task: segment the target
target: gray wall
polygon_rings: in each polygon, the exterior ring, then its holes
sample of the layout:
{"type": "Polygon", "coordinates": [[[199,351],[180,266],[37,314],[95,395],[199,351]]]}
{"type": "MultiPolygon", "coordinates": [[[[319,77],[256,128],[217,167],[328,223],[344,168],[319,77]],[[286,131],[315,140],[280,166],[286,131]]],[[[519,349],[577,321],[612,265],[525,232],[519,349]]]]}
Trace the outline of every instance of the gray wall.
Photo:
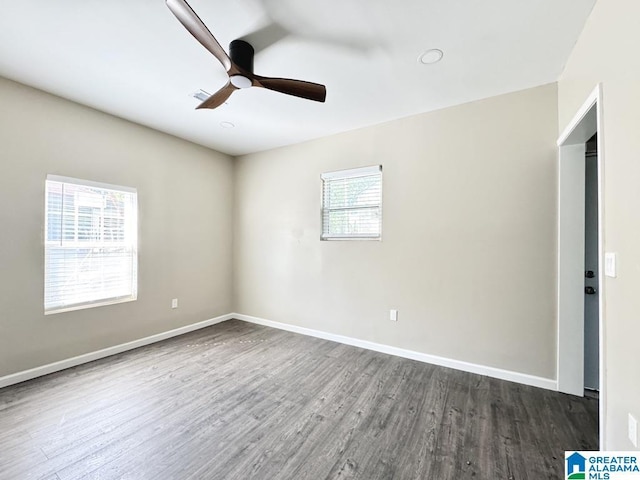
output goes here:
{"type": "Polygon", "coordinates": [[[0,269],[0,376],[6,375],[208,319],[232,311],[231,277],[233,160],[227,156],[0,78],[0,154],[2,173],[0,177],[0,269]],[[44,182],[48,173],[138,188],[139,206],[139,287],[138,301],[47,316],[43,316],[43,256],[44,182]],[[171,298],[181,301],[178,310],[170,309],[171,298]]]}
{"type": "Polygon", "coordinates": [[[629,0],[598,0],[559,82],[559,103],[560,131],[564,129],[594,88],[601,82],[603,89],[603,125],[598,137],[604,149],[604,202],[604,250],[618,253],[617,278],[607,278],[604,287],[604,348],[606,405],[605,418],[605,448],[612,450],[629,450],[633,448],[627,436],[627,416],[630,412],[640,421],[640,362],[638,358],[640,331],[639,313],[640,309],[640,215],[640,163],[639,159],[640,145],[640,57],[637,52],[640,36],[638,21],[640,17],[640,2],[629,0]]]}
{"type": "Polygon", "coordinates": [[[556,183],[557,85],[547,85],[285,148],[242,157],[237,160],[235,200],[235,309],[240,313],[431,354],[554,379],[556,354],[556,183]],[[320,176],[322,172],[375,164],[383,164],[383,242],[320,242],[320,176]],[[389,308],[399,309],[399,322],[389,322],[389,308]]]}
{"type": "Polygon", "coordinates": [[[0,80],[0,143],[7,173],[0,178],[0,200],[11,207],[0,209],[4,231],[0,241],[2,312],[0,318],[0,375],[9,374],[215,317],[232,311],[431,354],[549,378],[555,377],[555,209],[556,86],[550,85],[388,123],[311,142],[236,159],[212,151],[6,80],[0,80]],[[46,316],[42,309],[44,181],[48,173],[138,187],[140,210],[139,300],[135,302],[46,316]],[[384,166],[383,242],[319,242],[320,176],[321,172],[380,163],[384,166]],[[400,320],[395,324],[388,320],[388,309],[399,308],[400,320]],[[170,310],[170,299],[180,298],[180,309],[170,310]]]}

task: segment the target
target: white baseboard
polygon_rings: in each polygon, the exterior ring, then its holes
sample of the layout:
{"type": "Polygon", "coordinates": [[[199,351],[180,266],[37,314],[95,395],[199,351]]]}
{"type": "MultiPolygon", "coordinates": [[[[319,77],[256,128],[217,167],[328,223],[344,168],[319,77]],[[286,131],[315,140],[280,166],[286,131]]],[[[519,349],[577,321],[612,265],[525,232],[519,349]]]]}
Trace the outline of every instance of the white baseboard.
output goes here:
{"type": "Polygon", "coordinates": [[[129,342],[42,366],[8,375],[0,378],[0,388],[18,383],[130,350],[220,323],[231,319],[235,319],[345,344],[392,355],[450,368],[550,390],[557,390],[557,381],[550,379],[530,375],[427,354],[345,336],[278,322],[236,313],[232,313],[129,342]]]}
{"type": "Polygon", "coordinates": [[[517,372],[495,368],[418,352],[376,343],[345,336],[333,334],[303,327],[282,323],[242,314],[234,313],[231,318],[301,334],[315,337],[362,348],[418,361],[499,379],[550,390],[557,391],[557,381],[555,380],[517,372]]]}
{"type": "Polygon", "coordinates": [[[178,328],[129,342],[67,359],[13,374],[8,375],[0,378],[0,388],[28,380],[99,359],[158,342],[170,338],[220,323],[235,317],[230,314],[229,314],[178,328]]]}

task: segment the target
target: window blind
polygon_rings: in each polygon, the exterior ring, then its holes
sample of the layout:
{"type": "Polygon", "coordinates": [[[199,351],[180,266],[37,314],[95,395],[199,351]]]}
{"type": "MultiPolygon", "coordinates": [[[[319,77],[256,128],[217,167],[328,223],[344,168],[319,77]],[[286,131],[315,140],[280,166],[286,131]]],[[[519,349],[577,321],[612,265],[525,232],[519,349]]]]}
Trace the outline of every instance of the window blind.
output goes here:
{"type": "Polygon", "coordinates": [[[380,239],[381,233],[382,170],[382,166],[376,166],[345,170],[322,174],[323,189],[322,200],[322,239],[380,239]]]}
{"type": "Polygon", "coordinates": [[[137,193],[135,189],[49,175],[46,181],[45,230],[45,284],[44,305],[45,313],[50,313],[137,299],[137,193]]]}

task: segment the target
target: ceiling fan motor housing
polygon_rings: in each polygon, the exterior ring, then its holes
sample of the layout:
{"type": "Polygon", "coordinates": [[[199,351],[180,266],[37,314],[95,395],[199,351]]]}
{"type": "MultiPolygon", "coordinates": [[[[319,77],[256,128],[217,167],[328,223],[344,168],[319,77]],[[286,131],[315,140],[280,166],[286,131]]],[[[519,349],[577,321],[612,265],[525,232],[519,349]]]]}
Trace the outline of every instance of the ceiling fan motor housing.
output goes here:
{"type": "Polygon", "coordinates": [[[235,64],[249,73],[253,73],[254,48],[250,44],[242,40],[234,40],[230,43],[229,50],[229,56],[234,64],[235,64]]]}

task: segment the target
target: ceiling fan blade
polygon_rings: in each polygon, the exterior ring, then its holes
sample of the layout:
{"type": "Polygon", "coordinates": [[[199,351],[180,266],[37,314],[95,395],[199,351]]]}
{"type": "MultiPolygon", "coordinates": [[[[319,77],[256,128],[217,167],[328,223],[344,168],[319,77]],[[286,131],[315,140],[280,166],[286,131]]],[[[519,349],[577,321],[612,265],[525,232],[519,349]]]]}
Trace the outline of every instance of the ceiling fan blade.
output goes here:
{"type": "Polygon", "coordinates": [[[198,109],[214,109],[222,105],[237,88],[235,87],[229,82],[223,87],[195,108],[198,109]]]}
{"type": "Polygon", "coordinates": [[[228,55],[198,16],[185,0],[166,0],[166,4],[171,11],[189,32],[209,51],[218,59],[227,71],[231,68],[232,63],[228,55]]]}
{"type": "Polygon", "coordinates": [[[282,93],[319,102],[324,102],[326,98],[326,87],[320,84],[298,80],[278,78],[262,77],[256,75],[254,78],[257,82],[259,86],[282,93]]]}

